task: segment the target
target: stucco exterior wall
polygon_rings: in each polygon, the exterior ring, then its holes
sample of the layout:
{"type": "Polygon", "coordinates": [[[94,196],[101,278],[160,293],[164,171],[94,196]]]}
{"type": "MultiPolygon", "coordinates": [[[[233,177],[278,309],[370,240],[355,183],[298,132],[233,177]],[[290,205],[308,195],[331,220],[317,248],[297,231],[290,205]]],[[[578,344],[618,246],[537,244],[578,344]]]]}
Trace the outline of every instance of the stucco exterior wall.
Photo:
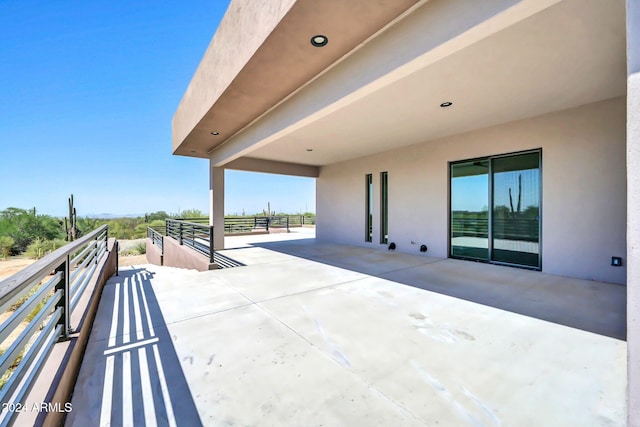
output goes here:
{"type": "Polygon", "coordinates": [[[572,109],[428,142],[350,161],[322,167],[317,182],[317,239],[387,249],[380,242],[380,172],[387,171],[389,175],[389,241],[396,243],[398,251],[418,253],[421,243],[429,247],[428,255],[445,258],[448,252],[448,162],[533,149],[542,148],[542,270],[548,273],[622,284],[626,281],[626,173],[625,163],[626,117],[625,98],[616,98],[572,109]],[[374,192],[373,243],[365,243],[365,176],[373,173],[374,192]],[[612,255],[623,257],[623,267],[610,267],[612,255]]]}
{"type": "Polygon", "coordinates": [[[627,70],[628,74],[627,85],[627,174],[628,190],[627,255],[629,263],[627,294],[627,334],[628,356],[627,362],[628,376],[628,426],[633,427],[640,426],[640,218],[638,214],[640,210],[640,5],[637,1],[627,0],[627,70]]]}
{"type": "Polygon", "coordinates": [[[146,253],[145,253],[147,261],[151,264],[162,266],[163,264],[163,254],[161,249],[156,245],[153,242],[149,237],[146,240],[146,253]]]}
{"type": "Polygon", "coordinates": [[[192,269],[199,271],[206,271],[218,268],[216,264],[210,263],[207,256],[201,254],[190,248],[179,244],[175,239],[169,238],[165,238],[163,244],[164,249],[163,262],[164,266],[192,269]]]}

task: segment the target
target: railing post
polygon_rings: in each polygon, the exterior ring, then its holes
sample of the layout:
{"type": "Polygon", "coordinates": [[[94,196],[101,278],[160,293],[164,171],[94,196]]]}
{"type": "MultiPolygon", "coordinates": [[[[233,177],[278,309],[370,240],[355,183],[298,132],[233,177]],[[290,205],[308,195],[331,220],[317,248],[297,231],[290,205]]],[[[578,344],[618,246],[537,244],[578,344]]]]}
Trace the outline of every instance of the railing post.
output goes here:
{"type": "Polygon", "coordinates": [[[210,263],[214,263],[214,226],[210,225],[209,228],[209,247],[210,263]]]}
{"type": "Polygon", "coordinates": [[[286,221],[286,226],[288,234],[290,232],[289,227],[289,217],[287,214],[286,221]]]}
{"type": "Polygon", "coordinates": [[[118,276],[119,276],[119,243],[116,239],[114,247],[116,252],[116,271],[115,275],[118,276]]]}
{"type": "Polygon", "coordinates": [[[62,325],[62,334],[58,341],[64,341],[68,340],[69,333],[71,332],[70,322],[69,303],[70,292],[69,288],[70,270],[70,255],[68,254],[64,262],[56,268],[56,273],[60,271],[62,275],[60,282],[56,286],[56,290],[62,290],[62,299],[58,302],[57,307],[62,307],[63,313],[57,325],[62,325]]]}
{"type": "Polygon", "coordinates": [[[179,244],[182,245],[183,243],[183,225],[180,221],[179,226],[179,244]]]}

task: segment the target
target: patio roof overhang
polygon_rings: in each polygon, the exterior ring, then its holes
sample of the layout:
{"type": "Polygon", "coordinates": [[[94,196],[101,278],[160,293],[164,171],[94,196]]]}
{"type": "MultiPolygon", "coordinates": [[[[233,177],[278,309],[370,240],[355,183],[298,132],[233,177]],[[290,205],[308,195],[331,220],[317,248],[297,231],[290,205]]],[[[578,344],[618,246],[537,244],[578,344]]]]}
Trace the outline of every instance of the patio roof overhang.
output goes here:
{"type": "Polygon", "coordinates": [[[233,9],[234,3],[214,38],[174,118],[174,153],[211,159],[214,166],[250,170],[277,169],[276,165],[313,168],[444,137],[624,95],[626,90],[625,7],[624,0],[502,0],[470,4],[463,0],[406,2],[379,2],[380,9],[364,2],[322,1],[322,11],[315,10],[320,2],[296,1],[277,13],[267,13],[273,29],[235,75],[223,58],[234,54],[243,44],[220,46],[224,33],[247,24],[259,11],[233,9]],[[197,94],[203,87],[219,85],[217,76],[230,73],[229,84],[218,96],[197,94]],[[309,44],[310,34],[327,34],[330,44],[320,49],[309,44]],[[374,25],[366,25],[373,10],[383,10],[374,25]],[[444,109],[441,104],[448,101],[454,104],[444,109]]]}
{"type": "Polygon", "coordinates": [[[208,154],[258,117],[386,26],[413,6],[425,0],[324,0],[320,2],[309,0],[282,0],[266,2],[252,2],[232,1],[193,78],[173,118],[173,154],[207,158],[208,154]],[[311,44],[311,38],[316,35],[326,36],[329,41],[325,47],[316,47],[311,44]]]}

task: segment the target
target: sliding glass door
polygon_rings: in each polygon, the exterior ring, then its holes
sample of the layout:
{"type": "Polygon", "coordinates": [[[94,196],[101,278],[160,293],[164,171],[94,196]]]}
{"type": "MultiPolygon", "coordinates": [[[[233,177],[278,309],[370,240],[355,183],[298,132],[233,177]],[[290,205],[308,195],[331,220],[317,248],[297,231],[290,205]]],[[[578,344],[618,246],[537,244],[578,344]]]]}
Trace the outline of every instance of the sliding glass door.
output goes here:
{"type": "Polygon", "coordinates": [[[540,268],[540,212],[541,190],[540,151],[485,158],[451,164],[450,256],[455,257],[540,268]]]}
{"type": "Polygon", "coordinates": [[[461,162],[451,165],[451,255],[455,257],[468,258],[482,260],[488,260],[488,187],[488,180],[489,162],[485,159],[478,161],[461,162]]]}
{"type": "Polygon", "coordinates": [[[491,160],[492,184],[492,261],[535,267],[539,267],[540,193],[540,157],[538,152],[519,155],[495,158],[491,160]]]}

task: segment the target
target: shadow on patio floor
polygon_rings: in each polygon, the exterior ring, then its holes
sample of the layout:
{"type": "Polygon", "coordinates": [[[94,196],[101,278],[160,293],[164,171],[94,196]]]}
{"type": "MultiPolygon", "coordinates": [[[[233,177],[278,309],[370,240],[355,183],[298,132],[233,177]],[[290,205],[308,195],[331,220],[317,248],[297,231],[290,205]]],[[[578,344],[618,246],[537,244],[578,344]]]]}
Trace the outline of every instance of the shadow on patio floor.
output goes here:
{"type": "Polygon", "coordinates": [[[154,274],[144,269],[122,270],[119,276],[112,277],[104,288],[101,302],[84,359],[94,363],[83,363],[72,400],[73,407],[81,410],[71,412],[64,425],[88,426],[93,425],[149,425],[168,426],[172,425],[201,426],[201,422],[150,281],[154,274]]]}
{"type": "Polygon", "coordinates": [[[622,340],[626,340],[626,287],[614,284],[557,276],[529,270],[461,260],[439,258],[329,243],[308,239],[290,241],[256,243],[252,245],[365,274],[512,312],[622,340]]]}

